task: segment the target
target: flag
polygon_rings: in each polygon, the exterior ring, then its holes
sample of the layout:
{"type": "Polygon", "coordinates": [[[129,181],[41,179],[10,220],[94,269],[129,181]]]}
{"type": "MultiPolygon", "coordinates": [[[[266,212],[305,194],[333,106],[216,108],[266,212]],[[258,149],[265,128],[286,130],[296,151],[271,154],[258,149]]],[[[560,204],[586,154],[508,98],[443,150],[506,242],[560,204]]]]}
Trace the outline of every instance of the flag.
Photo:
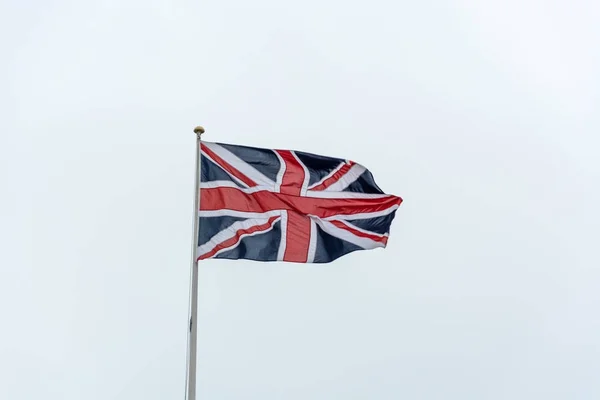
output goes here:
{"type": "Polygon", "coordinates": [[[391,224],[402,198],[385,194],[376,184],[371,173],[360,164],[347,160],[317,155],[298,151],[265,149],[217,143],[201,142],[201,163],[199,227],[197,258],[246,259],[261,261],[282,261],[302,263],[327,263],[353,251],[386,247],[391,224]]]}

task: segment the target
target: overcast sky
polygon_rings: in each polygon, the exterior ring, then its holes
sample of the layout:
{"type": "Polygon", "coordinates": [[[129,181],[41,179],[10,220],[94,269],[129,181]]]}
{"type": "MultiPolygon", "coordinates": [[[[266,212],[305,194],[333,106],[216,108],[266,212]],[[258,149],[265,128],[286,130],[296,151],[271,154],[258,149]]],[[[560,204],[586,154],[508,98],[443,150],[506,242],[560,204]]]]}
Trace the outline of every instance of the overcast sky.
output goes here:
{"type": "Polygon", "coordinates": [[[254,146],[294,149],[355,160],[370,168],[382,190],[405,198],[394,222],[388,249],[354,253],[326,266],[208,260],[200,266],[198,400],[600,399],[600,259],[599,255],[600,2],[523,0],[341,1],[143,0],[81,1],[4,0],[0,2],[0,176],[2,189],[0,199],[0,399],[128,400],[183,399],[194,169],[194,125],[206,126],[205,140],[254,146]]]}

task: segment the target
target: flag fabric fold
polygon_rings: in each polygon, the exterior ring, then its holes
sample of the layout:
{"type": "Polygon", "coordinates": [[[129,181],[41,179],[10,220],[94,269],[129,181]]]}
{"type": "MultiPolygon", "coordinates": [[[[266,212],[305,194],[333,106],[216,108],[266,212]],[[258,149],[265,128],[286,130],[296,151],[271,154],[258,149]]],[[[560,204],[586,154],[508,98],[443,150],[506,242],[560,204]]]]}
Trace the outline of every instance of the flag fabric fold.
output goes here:
{"type": "Polygon", "coordinates": [[[364,166],[351,161],[296,151],[264,149],[218,143],[201,142],[200,222],[196,258],[248,259],[258,261],[282,261],[302,263],[327,263],[356,250],[366,250],[386,246],[391,224],[402,199],[396,196],[385,194],[376,184],[371,173],[364,166]]]}

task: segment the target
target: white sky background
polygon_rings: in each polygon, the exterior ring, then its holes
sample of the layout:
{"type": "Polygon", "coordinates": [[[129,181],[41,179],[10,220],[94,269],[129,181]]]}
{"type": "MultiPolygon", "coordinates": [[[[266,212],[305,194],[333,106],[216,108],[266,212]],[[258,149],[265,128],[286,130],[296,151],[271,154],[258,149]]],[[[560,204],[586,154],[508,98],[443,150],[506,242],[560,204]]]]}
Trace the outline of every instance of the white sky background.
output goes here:
{"type": "Polygon", "coordinates": [[[597,252],[599,213],[600,3],[596,1],[474,0],[422,1],[179,1],[3,1],[0,6],[0,162],[0,246],[0,399],[38,399],[183,399],[194,156],[194,125],[205,125],[207,140],[266,147],[288,148],[354,159],[371,169],[382,189],[406,199],[395,219],[388,250],[356,252],[326,266],[216,261],[202,262],[200,277],[198,400],[463,399],[600,399],[600,262],[597,252]]]}

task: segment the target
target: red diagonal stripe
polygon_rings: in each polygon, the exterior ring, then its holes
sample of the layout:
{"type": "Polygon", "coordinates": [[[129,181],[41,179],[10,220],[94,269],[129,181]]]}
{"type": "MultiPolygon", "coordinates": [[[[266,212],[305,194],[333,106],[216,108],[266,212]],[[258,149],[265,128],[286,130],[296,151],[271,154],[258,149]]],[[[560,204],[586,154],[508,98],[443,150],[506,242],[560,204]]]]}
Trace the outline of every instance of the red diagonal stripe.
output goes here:
{"type": "Polygon", "coordinates": [[[246,229],[242,229],[237,231],[234,237],[226,240],[217,246],[212,250],[198,257],[198,260],[209,258],[213,257],[220,251],[228,248],[233,246],[239,242],[243,237],[257,232],[264,231],[270,229],[274,222],[280,218],[279,216],[274,216],[276,217],[271,217],[268,221],[260,225],[256,225],[246,229]]]}
{"type": "Polygon", "coordinates": [[[280,193],[275,193],[265,190],[249,194],[235,188],[224,187],[216,188],[201,188],[201,210],[217,210],[226,209],[247,212],[266,212],[274,210],[287,210],[294,211],[303,215],[313,215],[324,218],[341,215],[383,211],[400,204],[402,200],[398,197],[392,195],[376,198],[346,198],[342,199],[302,197],[280,193]]]}
{"type": "Polygon", "coordinates": [[[244,183],[249,187],[257,186],[257,183],[255,182],[247,176],[224,160],[211,150],[206,145],[202,144],[201,147],[203,152],[206,154],[222,168],[230,174],[244,183]]]}
{"type": "Polygon", "coordinates": [[[342,222],[333,220],[334,221],[330,221],[332,224],[341,229],[343,229],[359,237],[367,238],[377,242],[383,243],[385,245],[387,244],[388,238],[387,236],[380,236],[372,234],[367,233],[357,229],[342,222]]]}
{"type": "Polygon", "coordinates": [[[350,170],[355,163],[351,161],[347,162],[337,171],[330,177],[325,180],[317,186],[311,189],[315,191],[320,191],[324,190],[339,180],[343,176],[350,171],[350,170]]]}

